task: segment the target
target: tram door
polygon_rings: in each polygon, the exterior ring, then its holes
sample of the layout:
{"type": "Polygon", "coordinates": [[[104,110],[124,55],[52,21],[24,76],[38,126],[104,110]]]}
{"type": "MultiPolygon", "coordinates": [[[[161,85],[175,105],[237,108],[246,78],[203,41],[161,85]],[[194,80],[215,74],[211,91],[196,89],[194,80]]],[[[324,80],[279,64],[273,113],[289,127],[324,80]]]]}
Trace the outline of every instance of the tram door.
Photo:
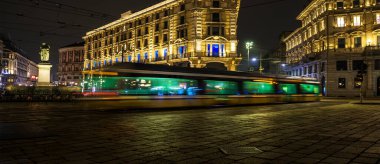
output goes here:
{"type": "Polygon", "coordinates": [[[380,96],[380,77],[378,77],[377,82],[377,96],[380,96]]]}

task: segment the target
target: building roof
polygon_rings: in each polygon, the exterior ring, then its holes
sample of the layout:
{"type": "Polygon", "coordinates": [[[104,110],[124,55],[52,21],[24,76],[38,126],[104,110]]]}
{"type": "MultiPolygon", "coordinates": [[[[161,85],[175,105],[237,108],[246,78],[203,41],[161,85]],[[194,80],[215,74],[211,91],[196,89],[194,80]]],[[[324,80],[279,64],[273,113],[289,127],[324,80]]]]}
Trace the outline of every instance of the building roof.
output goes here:
{"type": "Polygon", "coordinates": [[[301,20],[305,18],[310,12],[312,9],[320,5],[320,3],[326,2],[323,0],[308,0],[308,4],[309,3],[304,9],[297,17],[297,20],[301,20]]]}
{"type": "Polygon", "coordinates": [[[138,17],[148,13],[148,12],[159,9],[159,8],[170,4],[174,2],[177,2],[177,0],[165,0],[161,2],[152,6],[146,8],[137,12],[133,13],[130,11],[124,12],[126,13],[121,14],[121,18],[118,19],[99,28],[93,30],[86,33],[86,35],[90,35],[100,31],[102,31],[112,26],[120,24],[128,20],[130,20],[138,17]]]}
{"type": "Polygon", "coordinates": [[[77,42],[72,44],[71,44],[61,47],[62,48],[76,47],[84,47],[85,42],[77,42]]]}

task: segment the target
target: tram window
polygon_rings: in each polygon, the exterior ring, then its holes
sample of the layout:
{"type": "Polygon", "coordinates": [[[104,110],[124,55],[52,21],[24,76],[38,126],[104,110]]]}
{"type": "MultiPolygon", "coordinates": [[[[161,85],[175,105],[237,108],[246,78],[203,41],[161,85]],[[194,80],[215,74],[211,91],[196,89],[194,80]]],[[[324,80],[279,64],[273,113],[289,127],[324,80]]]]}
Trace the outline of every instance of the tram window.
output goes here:
{"type": "Polygon", "coordinates": [[[268,82],[244,82],[243,85],[244,92],[250,94],[274,94],[275,92],[275,90],[274,85],[268,82]]]}
{"type": "Polygon", "coordinates": [[[306,94],[319,94],[320,92],[320,90],[319,85],[309,84],[300,84],[301,93],[306,94]]]}
{"type": "MultiPolygon", "coordinates": [[[[117,92],[121,95],[196,95],[199,90],[197,87],[198,85],[196,80],[183,79],[167,78],[137,77],[97,77],[92,79],[92,83],[96,84],[97,88],[96,90],[100,91],[104,91],[117,92]]],[[[85,83],[90,83],[89,81],[85,83]]]]}
{"type": "Polygon", "coordinates": [[[279,92],[282,94],[297,94],[297,85],[295,84],[279,84],[279,92]]]}
{"type": "Polygon", "coordinates": [[[238,86],[236,82],[226,81],[219,81],[209,80],[205,80],[205,85],[206,83],[205,90],[205,94],[210,95],[234,95],[238,93],[238,86]]]}

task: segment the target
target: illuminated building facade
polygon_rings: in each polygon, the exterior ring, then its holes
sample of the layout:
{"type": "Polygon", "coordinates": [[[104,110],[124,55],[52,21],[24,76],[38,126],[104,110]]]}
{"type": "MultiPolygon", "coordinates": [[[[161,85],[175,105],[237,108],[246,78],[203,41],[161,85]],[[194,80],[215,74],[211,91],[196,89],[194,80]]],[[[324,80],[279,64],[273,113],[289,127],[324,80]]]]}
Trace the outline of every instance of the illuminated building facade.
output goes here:
{"type": "Polygon", "coordinates": [[[86,70],[96,69],[108,66],[115,63],[128,62],[154,64],[163,64],[181,66],[188,66],[196,68],[220,68],[235,71],[241,59],[237,54],[237,21],[240,4],[240,0],[166,0],[164,1],[135,13],[129,11],[121,15],[121,18],[113,22],[89,32],[84,36],[85,44],[85,57],[84,66],[86,70]]]}
{"type": "Polygon", "coordinates": [[[38,74],[38,69],[37,64],[23,55],[23,51],[19,48],[12,42],[8,40],[3,40],[4,45],[3,50],[1,62],[2,67],[1,72],[1,80],[0,82],[2,87],[8,85],[27,86],[31,86],[35,85],[37,76],[38,74]]]}
{"type": "Polygon", "coordinates": [[[83,70],[84,58],[84,42],[80,42],[82,43],[76,43],[66,46],[63,47],[59,49],[59,56],[58,73],[57,73],[59,85],[70,86],[76,86],[80,85],[82,73],[80,72],[83,70]]]}
{"type": "Polygon", "coordinates": [[[364,64],[368,66],[367,72],[363,78],[362,89],[364,94],[369,97],[380,96],[380,0],[312,0],[308,6],[298,15],[297,20],[302,21],[302,27],[298,28],[294,32],[284,39],[286,46],[286,58],[288,64],[287,71],[289,75],[296,76],[312,77],[319,79],[324,89],[324,94],[328,96],[345,96],[351,97],[360,95],[360,80],[357,79],[358,71],[362,69],[364,64]]]}

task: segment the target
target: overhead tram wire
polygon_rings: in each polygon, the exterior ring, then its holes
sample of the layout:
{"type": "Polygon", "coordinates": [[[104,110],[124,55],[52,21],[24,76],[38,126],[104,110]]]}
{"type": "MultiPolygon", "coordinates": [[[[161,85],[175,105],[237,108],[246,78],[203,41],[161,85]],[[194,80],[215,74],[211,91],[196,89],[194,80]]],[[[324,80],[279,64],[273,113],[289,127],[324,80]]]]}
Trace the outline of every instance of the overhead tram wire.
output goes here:
{"type": "MultiPolygon", "coordinates": [[[[30,26],[36,26],[41,27],[41,24],[24,23],[20,22],[5,21],[0,21],[0,24],[11,24],[15,25],[30,26]]],[[[49,27],[54,28],[52,27],[56,27],[58,26],[50,25],[42,25],[45,27],[49,27]]]]}
{"type": "Polygon", "coordinates": [[[20,17],[24,17],[25,18],[37,20],[45,22],[58,24],[62,25],[66,25],[70,27],[85,28],[93,28],[93,27],[81,25],[82,24],[74,24],[68,23],[61,21],[55,21],[48,19],[44,19],[44,18],[28,16],[22,13],[17,13],[1,10],[0,9],[0,13],[7,14],[7,15],[11,15],[20,17]]]}
{"type": "Polygon", "coordinates": [[[96,19],[105,20],[104,17],[97,17],[92,14],[88,13],[89,14],[84,13],[68,11],[69,10],[56,10],[60,8],[58,8],[53,6],[47,7],[46,7],[39,5],[34,5],[30,4],[20,3],[4,0],[0,0],[0,2],[5,3],[10,5],[21,6],[29,7],[30,8],[41,9],[53,12],[63,12],[61,13],[76,15],[91,18],[96,19]],[[53,7],[55,8],[57,9],[53,9],[53,7]]]}
{"type": "Polygon", "coordinates": [[[288,0],[271,0],[273,1],[264,2],[260,2],[253,4],[239,7],[241,8],[239,9],[245,9],[249,8],[254,7],[264,6],[273,4],[280,3],[286,1],[290,1],[288,0]]]}
{"type": "MultiPolygon", "coordinates": [[[[35,19],[41,21],[52,23],[62,24],[69,25],[75,27],[81,28],[82,27],[93,28],[93,27],[78,25],[80,24],[69,24],[65,22],[55,21],[50,20],[36,17],[33,17],[27,16],[21,13],[14,13],[0,10],[0,13],[17,16],[23,17],[31,19],[35,19]]],[[[66,6],[75,9],[84,11],[91,12],[95,15],[98,14],[102,14],[103,17],[105,17],[109,16],[117,18],[117,17],[107,14],[99,12],[92,10],[85,9],[73,6],[55,2],[50,0],[40,0],[51,4],[66,6]]],[[[262,6],[269,5],[282,2],[288,0],[274,0],[272,1],[266,2],[262,2],[249,5],[240,7],[240,9],[244,9],[253,7],[257,7],[262,6]]],[[[29,1],[33,1],[38,2],[38,0],[26,0],[29,1]]],[[[25,28],[20,30],[24,30],[25,32],[25,28]]],[[[0,1],[4,1],[5,0],[0,0],[0,1]]],[[[42,33],[39,31],[38,31],[38,32],[42,33]]],[[[37,31],[32,31],[35,32],[37,31]]],[[[53,34],[56,35],[58,34],[53,34]]]]}
{"type": "Polygon", "coordinates": [[[94,13],[92,14],[97,15],[103,17],[118,18],[117,16],[114,16],[106,13],[100,12],[94,10],[90,10],[88,9],[82,8],[75,6],[65,4],[57,2],[50,0],[42,0],[40,1],[44,1],[44,2],[56,5],[64,6],[74,9],[81,11],[83,11],[89,13],[94,13]]]}
{"type": "Polygon", "coordinates": [[[69,35],[65,34],[51,33],[45,33],[40,31],[27,29],[20,28],[14,27],[12,27],[0,25],[0,29],[3,28],[10,30],[24,31],[27,32],[39,33],[40,36],[45,36],[49,35],[62,37],[66,37],[75,38],[81,37],[83,36],[69,35]]]}
{"type": "MultiPolygon", "coordinates": [[[[66,29],[69,28],[73,30],[84,30],[88,29],[78,24],[69,24],[65,22],[59,21],[54,21],[47,19],[43,19],[43,18],[27,16],[21,13],[14,13],[6,11],[1,11],[0,9],[0,13],[2,13],[17,16],[28,18],[30,19],[42,21],[50,23],[54,23],[61,26],[51,29],[45,32],[43,31],[35,31],[29,30],[29,32],[38,32],[40,36],[52,35],[61,36],[67,36],[64,34],[53,33],[49,32],[49,31],[61,29],[66,28],[66,29]],[[82,29],[78,29],[79,28],[83,28],[82,29]],[[76,29],[74,28],[78,28],[76,29]]],[[[4,27],[3,25],[3,28],[9,28],[15,30],[28,31],[24,29],[15,28],[11,27],[4,27]]],[[[93,27],[89,27],[87,28],[91,28],[93,27]]]]}

